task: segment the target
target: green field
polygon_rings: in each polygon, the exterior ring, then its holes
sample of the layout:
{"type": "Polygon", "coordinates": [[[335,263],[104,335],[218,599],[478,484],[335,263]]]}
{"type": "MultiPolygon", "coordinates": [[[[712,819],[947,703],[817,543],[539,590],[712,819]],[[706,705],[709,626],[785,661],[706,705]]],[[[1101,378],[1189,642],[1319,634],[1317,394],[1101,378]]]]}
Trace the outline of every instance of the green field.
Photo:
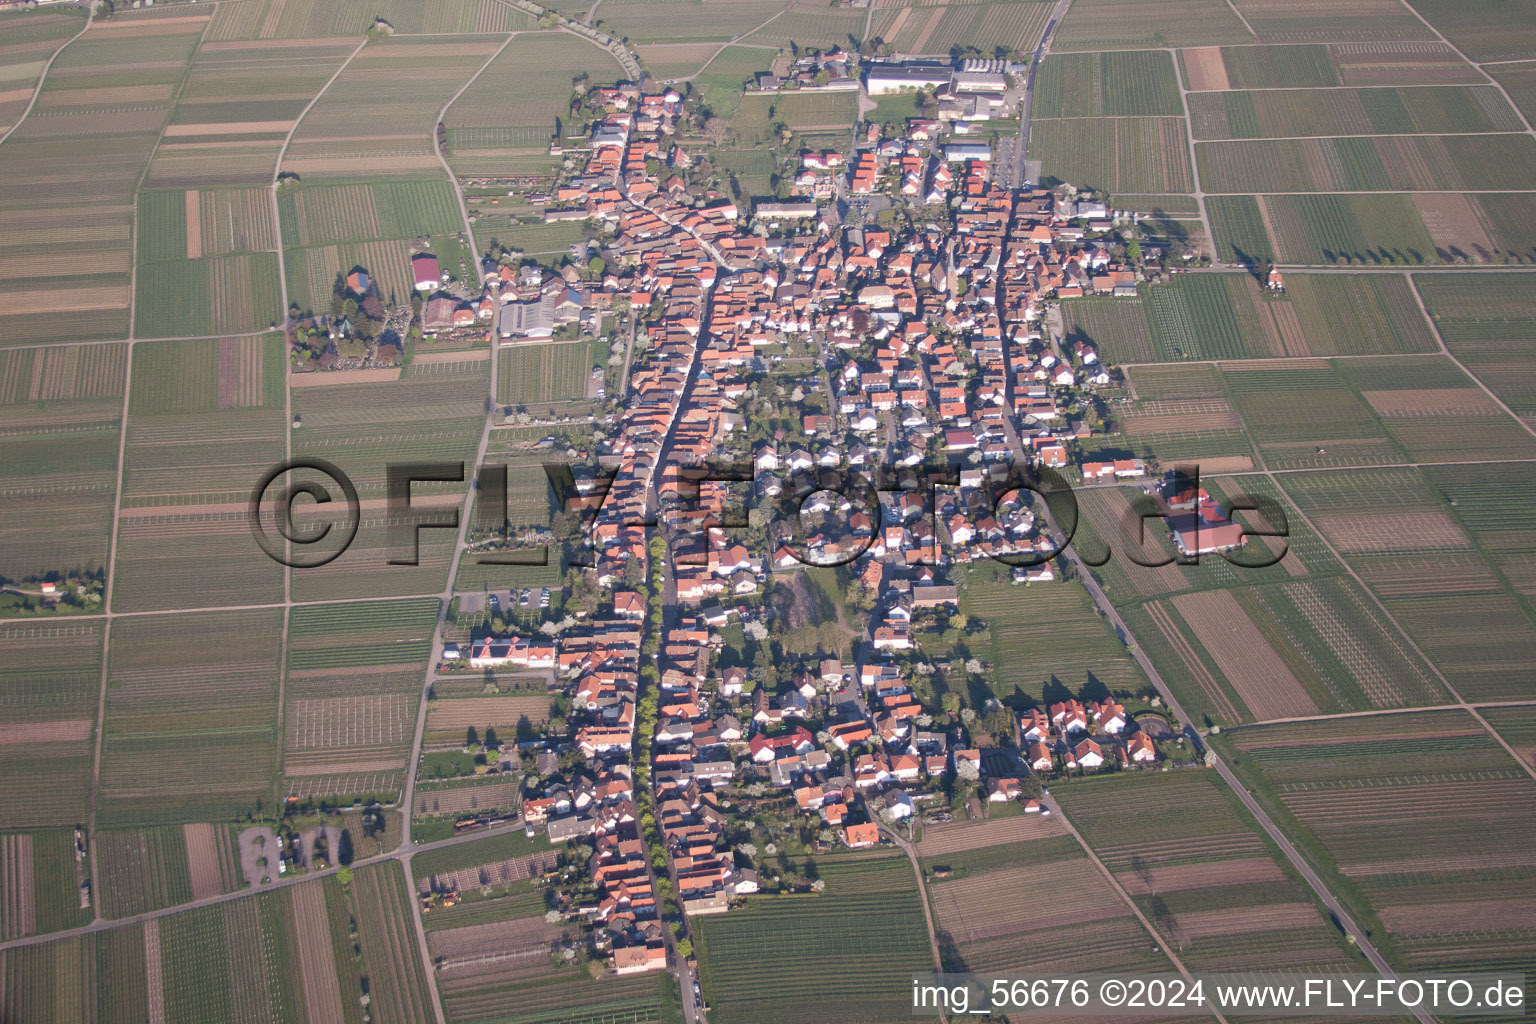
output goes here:
{"type": "Polygon", "coordinates": [[[1510,276],[1490,273],[1477,275],[1462,274],[1433,278],[1423,274],[1413,280],[1448,350],[1521,417],[1536,416],[1536,360],[1531,347],[1536,340],[1536,315],[1527,302],[1533,278],[1527,275],[1510,276]]]}
{"type": "Polygon", "coordinates": [[[712,1019],[723,1024],[792,1022],[834,1014],[842,1021],[887,1021],[904,1013],[911,976],[934,969],[911,866],[901,857],[820,860],[816,868],[827,889],[817,896],[754,896],[746,908],[726,915],[696,918],[693,924],[704,998],[712,1019]]]}
{"type": "Polygon", "coordinates": [[[1109,362],[1141,362],[1295,356],[1373,355],[1434,351],[1436,346],[1404,278],[1379,275],[1286,275],[1286,293],[1279,297],[1264,297],[1254,277],[1246,274],[1190,274],[1177,277],[1167,284],[1143,286],[1138,300],[1092,298],[1064,303],[1066,335],[1092,342],[1109,362]]]}
{"type": "Polygon", "coordinates": [[[1305,264],[1392,263],[1415,264],[1437,261],[1437,248],[1411,196],[1398,194],[1362,195],[1336,195],[1211,196],[1206,203],[1221,259],[1241,263],[1272,259],[1282,263],[1305,264]],[[1273,226],[1273,238],[1266,228],[1264,210],[1273,226]]]}
{"type": "Polygon", "coordinates": [[[0,428],[5,438],[0,455],[0,574],[16,580],[52,572],[105,570],[107,562],[128,349],[127,345],[0,350],[0,428]]]}
{"type": "Polygon", "coordinates": [[[1502,189],[1528,190],[1536,187],[1536,140],[1526,134],[1392,136],[1197,143],[1196,149],[1201,185],[1209,193],[1425,191],[1496,191],[1502,189]]]}
{"type": "Polygon", "coordinates": [[[1016,60],[1034,50],[1052,14],[1052,5],[1044,0],[1001,0],[995,3],[926,4],[909,8],[889,7],[876,10],[871,35],[883,39],[895,52],[934,55],[949,55],[957,48],[972,47],[987,56],[1014,54],[1016,60]]]}
{"type": "Polygon", "coordinates": [[[260,331],[278,324],[282,316],[277,254],[262,252],[201,259],[186,259],[139,264],[135,280],[134,329],[138,337],[190,337],[260,331]]]}
{"type": "Polygon", "coordinates": [[[1189,192],[1194,188],[1183,118],[1162,117],[1094,118],[1084,117],[1034,121],[1030,127],[1029,156],[1042,161],[1041,180],[1048,184],[1054,181],[1069,182],[1080,187],[1119,192],[1189,192]]]}
{"type": "Polygon", "coordinates": [[[1260,0],[1234,0],[1234,4],[1264,43],[1279,43],[1434,40],[1437,36],[1409,10],[1392,2],[1356,3],[1338,10],[1313,11],[1300,4],[1273,4],[1260,0]]]}
{"type": "Polygon", "coordinates": [[[139,830],[98,832],[94,838],[98,846],[97,863],[101,865],[102,877],[94,879],[103,917],[121,918],[192,901],[192,892],[187,850],[181,826],[167,826],[139,830]]]}
{"type": "Polygon", "coordinates": [[[592,363],[592,346],[586,340],[571,343],[524,344],[502,348],[499,354],[498,387],[497,400],[505,404],[520,405],[580,401],[586,400],[592,363]]]}
{"type": "Polygon", "coordinates": [[[246,533],[228,529],[230,510],[249,500],[250,488],[283,458],[285,354],[282,336],[274,333],[259,337],[136,344],[124,460],[123,489],[113,596],[115,610],[157,610],[281,601],[283,591],[283,568],[264,554],[246,533]],[[207,572],[210,563],[220,566],[219,572],[207,572]]]}
{"type": "Polygon", "coordinates": [[[267,611],[185,613],[136,617],[116,623],[111,639],[98,820],[103,825],[135,825],[227,820],[271,806],[277,759],[277,700],[282,613],[267,611]]]}
{"type": "Polygon", "coordinates": [[[1139,49],[1151,46],[1185,45],[1189,46],[1254,42],[1254,37],[1230,5],[1216,0],[1088,0],[1074,2],[1052,40],[1052,50],[1086,50],[1139,49]]]}
{"type": "Polygon", "coordinates": [[[975,707],[992,694],[1015,706],[1041,705],[1073,696],[1101,697],[1109,693],[1130,694],[1141,691],[1148,684],[1109,624],[1095,613],[1088,595],[1081,587],[1062,583],[1041,584],[1024,589],[1008,583],[971,582],[962,588],[961,608],[968,616],[987,622],[991,649],[979,644],[974,652],[991,664],[989,681],[973,680],[971,693],[964,694],[975,707]]]}
{"type": "Polygon", "coordinates": [[[89,864],[76,865],[73,829],[64,828],[31,831],[0,833],[0,861],[7,873],[7,913],[0,913],[0,931],[7,939],[52,932],[89,924],[92,914],[91,908],[79,908],[80,879],[89,874],[89,864]],[[15,912],[29,903],[30,911],[15,912]]]}
{"type": "Polygon", "coordinates": [[[342,36],[362,37],[376,17],[386,19],[396,33],[497,33],[531,28],[533,18],[509,6],[483,0],[384,0],[367,3],[357,0],[339,0],[329,3],[284,4],[279,0],[255,0],[236,9],[217,9],[209,35],[212,41],[287,39],[342,36]]]}
{"type": "Polygon", "coordinates": [[[1524,864],[1536,795],[1529,778],[1475,720],[1458,711],[1339,722],[1261,728],[1224,735],[1216,742],[1233,757],[1236,768],[1302,848],[1389,959],[1405,969],[1528,970],[1536,953],[1536,930],[1523,910],[1536,895],[1536,886],[1524,864]],[[1467,835],[1482,837],[1469,848],[1467,835]]]}
{"type": "Polygon", "coordinates": [[[1487,0],[1409,0],[1411,6],[1472,60],[1476,62],[1529,59],[1536,58],[1536,26],[1529,25],[1524,17],[1530,13],[1529,5],[1524,3],[1509,6],[1487,0]],[[1521,16],[1513,19],[1499,19],[1498,14],[1517,14],[1521,16]]]}
{"type": "Polygon", "coordinates": [[[1379,88],[1357,89],[1303,89],[1281,92],[1236,91],[1195,93],[1189,99],[1192,129],[1195,139],[1248,139],[1305,136],[1517,131],[1523,127],[1518,116],[1496,88],[1447,86],[1404,89],[1379,88]]]}
{"type": "Polygon", "coordinates": [[[1092,784],[1057,787],[1058,798],[1068,817],[1149,919],[1167,937],[1189,969],[1210,971],[1264,969],[1333,972],[1359,970],[1363,965],[1349,951],[1340,933],[1314,904],[1314,898],[1226,788],[1211,772],[1187,771],[1168,776],[1143,775],[1093,780],[1092,784]]]}
{"type": "Polygon", "coordinates": [[[1038,70],[1032,116],[1043,118],[1093,116],[1182,116],[1184,112],[1172,60],[1165,51],[1127,51],[1090,54],[1059,54],[1048,57],[1038,70]]]}

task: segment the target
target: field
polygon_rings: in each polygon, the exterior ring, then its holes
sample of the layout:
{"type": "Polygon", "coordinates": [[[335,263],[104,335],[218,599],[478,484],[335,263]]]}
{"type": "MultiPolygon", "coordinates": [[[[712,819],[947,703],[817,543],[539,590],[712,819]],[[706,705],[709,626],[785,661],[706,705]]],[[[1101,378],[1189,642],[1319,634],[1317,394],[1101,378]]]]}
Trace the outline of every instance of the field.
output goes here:
{"type": "Polygon", "coordinates": [[[693,924],[704,998],[714,1021],[780,1024],[833,1015],[844,1021],[886,1021],[906,1013],[905,994],[913,975],[934,969],[911,867],[903,857],[822,858],[816,866],[826,892],[811,896],[761,896],[750,899],[747,908],[726,915],[697,918],[693,924]]]}
{"type": "Polygon", "coordinates": [[[592,364],[591,345],[586,341],[570,343],[524,344],[502,348],[499,354],[498,389],[497,400],[502,403],[521,406],[533,404],[580,401],[587,400],[592,364]]]}
{"type": "MultiPolygon", "coordinates": [[[[728,46],[718,52],[692,81],[694,93],[711,112],[718,116],[729,118],[742,96],[742,87],[758,72],[768,70],[774,51],[738,46],[728,46]]],[[[712,52],[719,47],[709,44],[712,52]]]]}
{"type": "Polygon", "coordinates": [[[1430,40],[1435,38],[1434,32],[1402,5],[1392,0],[1336,0],[1321,12],[1307,0],[1235,0],[1235,5],[1264,43],[1297,43],[1317,41],[1369,41],[1430,40]]]}
{"type": "Polygon", "coordinates": [[[154,610],[281,601],[283,569],[252,542],[246,514],[251,487],[283,457],[284,347],[280,334],[254,337],[140,344],[135,347],[113,598],[116,610],[154,610]]]}
{"type": "Polygon", "coordinates": [[[81,926],[91,921],[91,910],[79,908],[79,887],[81,874],[75,863],[73,829],[50,829],[24,833],[10,832],[0,833],[0,876],[6,879],[6,885],[0,892],[0,941],[81,926]]]}
{"type": "Polygon", "coordinates": [[[100,687],[103,623],[75,618],[18,622],[0,625],[0,705],[5,708],[6,727],[0,729],[0,816],[9,829],[54,825],[71,826],[85,819],[91,772],[90,754],[100,687]]]}
{"type": "Polygon", "coordinates": [[[145,185],[150,188],[268,185],[276,172],[277,155],[285,138],[305,107],[355,47],[350,39],[311,39],[302,44],[275,46],[269,42],[207,42],[195,53],[162,140],[152,157],[145,185]]]}
{"type": "Polygon", "coordinates": [[[607,85],[625,76],[617,61],[603,49],[581,38],[563,33],[541,33],[516,36],[452,106],[443,119],[447,130],[446,154],[458,174],[506,174],[501,165],[507,158],[525,158],[547,154],[551,142],[562,134],[562,122],[569,116],[574,78],[586,74],[590,86],[607,85]]]}
{"type": "Polygon", "coordinates": [[[1528,708],[1493,708],[1482,711],[1483,716],[1526,763],[1536,767],[1536,709],[1528,708]]]}
{"type": "Polygon", "coordinates": [[[1460,521],[1491,566],[1520,594],[1528,597],[1536,594],[1535,549],[1528,531],[1523,529],[1524,519],[1536,506],[1536,476],[1527,464],[1504,466],[1492,464],[1429,467],[1425,471],[1427,478],[1452,504],[1460,521]]]}
{"type": "Polygon", "coordinates": [[[1208,772],[1188,771],[1168,776],[1142,775],[1094,780],[1089,784],[1057,787],[1057,798],[1076,828],[1192,971],[1292,970],[1334,973],[1360,969],[1340,934],[1313,902],[1313,894],[1293,873],[1223,785],[1208,772]]]}
{"type": "Polygon", "coordinates": [[[1212,193],[1403,191],[1488,191],[1536,188],[1536,170],[1528,170],[1536,160],[1536,140],[1524,134],[1386,136],[1198,143],[1196,149],[1202,187],[1212,193]]]}
{"type": "MultiPolygon", "coordinates": [[[[469,362],[412,364],[397,381],[331,385],[294,390],[291,404],[304,425],[293,434],[293,455],[331,460],[356,483],[362,502],[362,520],[356,539],[346,553],[323,567],[294,571],[292,586],[295,600],[431,593],[444,587],[454,535],[446,529],[422,530],[419,566],[387,564],[391,553],[385,505],[385,464],[389,461],[463,462],[472,458],[483,427],[489,361],[469,362]]],[[[412,504],[448,510],[462,502],[468,483],[414,484],[412,504]]]]}
{"type": "Polygon", "coordinates": [[[16,580],[51,572],[104,570],[107,563],[127,356],[126,344],[0,351],[0,491],[0,574],[16,580]]]}
{"type": "MultiPolygon", "coordinates": [[[[1288,493],[1383,601],[1387,609],[1464,698],[1471,700],[1513,699],[1525,693],[1512,668],[1536,650],[1536,627],[1506,578],[1494,571],[1490,561],[1500,556],[1483,550],[1435,480],[1419,469],[1395,469],[1364,472],[1299,474],[1282,478],[1288,493]]],[[[1504,516],[1526,514],[1531,505],[1527,487],[1504,490],[1500,466],[1465,470],[1472,476],[1447,476],[1445,485],[1465,497],[1470,489],[1464,482],[1500,478],[1500,490],[1484,502],[1475,522],[1497,545],[1507,545],[1517,567],[1523,540],[1498,536],[1496,525],[1504,516]]]]}
{"type": "Polygon", "coordinates": [[[1435,356],[1408,360],[1338,362],[1334,366],[1361,394],[1392,438],[1416,461],[1459,461],[1471,454],[1492,459],[1536,457],[1536,441],[1526,427],[1512,417],[1447,358],[1435,356]]]}
{"type": "Polygon", "coordinates": [[[1288,264],[1401,263],[1417,264],[1436,260],[1436,246],[1411,196],[1396,194],[1373,195],[1310,195],[1212,196],[1206,202],[1221,259],[1242,263],[1269,259],[1288,264]]]}
{"type": "Polygon", "coordinates": [[[83,27],[86,23],[73,10],[47,13],[30,12],[19,17],[13,14],[8,16],[4,25],[6,32],[5,44],[0,49],[0,133],[14,124],[26,107],[39,75],[48,58],[83,27]]]}
{"type": "Polygon", "coordinates": [[[1337,374],[1334,363],[1299,360],[1284,367],[1222,367],[1236,408],[1267,466],[1273,469],[1315,469],[1333,466],[1361,466],[1408,461],[1388,436],[1369,404],[1337,374]]]}
{"type": "Polygon", "coordinates": [[[396,37],[370,44],[358,53],[301,122],[283,159],[282,170],[298,174],[307,184],[317,180],[377,179],[381,174],[406,178],[439,175],[442,169],[433,152],[432,138],[437,116],[461,86],[479,70],[500,44],[495,37],[396,37]]]}
{"type": "Polygon", "coordinates": [[[425,598],[402,601],[357,602],[296,609],[290,619],[285,709],[284,785],[291,796],[333,796],[393,793],[402,787],[423,683],[423,666],[429,655],[439,602],[425,598]]]}
{"type": "Polygon", "coordinates": [[[98,817],[103,825],[160,824],[227,819],[271,805],[277,757],[276,741],[278,653],[283,617],[279,611],[209,612],[137,617],[115,623],[111,643],[98,817]]]}
{"type": "Polygon", "coordinates": [[[335,37],[360,38],[377,17],[387,20],[396,33],[499,33],[531,27],[531,17],[509,6],[489,0],[388,0],[371,3],[354,0],[340,0],[330,3],[295,3],[282,0],[255,0],[238,8],[218,11],[209,34],[212,41],[304,39],[335,37]]]}
{"type": "Polygon", "coordinates": [[[1057,181],[1114,192],[1188,192],[1194,190],[1183,118],[1156,117],[1082,118],[1032,121],[1029,145],[1029,158],[1042,160],[1042,180],[1047,184],[1057,181]]]}
{"type": "MultiPolygon", "coordinates": [[[[1536,28],[1523,23],[1501,24],[1489,21],[1489,13],[1501,8],[1487,0],[1460,3],[1455,0],[1411,0],[1410,5],[1473,61],[1519,60],[1536,58],[1536,28]]],[[[1515,10],[1526,11],[1523,4],[1515,10]]]]}
{"type": "Polygon", "coordinates": [[[750,94],[743,97],[732,119],[732,126],[740,141],[748,143],[767,141],[772,135],[768,125],[779,120],[794,131],[851,132],[858,112],[859,95],[855,92],[816,92],[812,91],[771,94],[750,94]]]}
{"type": "Polygon", "coordinates": [[[1417,276],[1413,280],[1447,349],[1502,400],[1529,423],[1536,417],[1536,359],[1532,358],[1531,344],[1536,341],[1536,317],[1526,300],[1532,279],[1524,274],[1512,277],[1491,274],[1438,277],[1417,276]]]}
{"type": "Polygon", "coordinates": [[[829,49],[835,46],[847,47],[862,36],[866,14],[857,10],[830,8],[824,5],[817,8],[791,6],[782,14],[745,37],[742,42],[767,46],[829,49]]]}
{"type": "Polygon", "coordinates": [[[1412,43],[1395,41],[1377,43],[1365,42],[1259,47],[1201,47],[1180,51],[1186,84],[1192,92],[1273,88],[1308,88],[1347,85],[1371,86],[1485,84],[1483,76],[1446,45],[1437,41],[1412,43]]]}
{"type": "MultiPolygon", "coordinates": [[[[660,7],[657,0],[606,0],[598,12],[596,27],[614,36],[637,44],[713,40],[724,42],[744,36],[790,9],[783,0],[738,0],[729,4],[706,3],[701,0],[670,0],[660,7]]],[[[826,6],[808,9],[824,13],[826,6]]]]}
{"type": "Polygon", "coordinates": [[[994,3],[969,3],[883,7],[876,13],[872,29],[874,37],[882,38],[896,53],[948,55],[954,47],[975,47],[989,55],[999,50],[1030,53],[1037,45],[1052,12],[1051,3],[1026,0],[994,3]]]}
{"type": "Polygon", "coordinates": [[[1195,46],[1256,41],[1228,3],[1211,0],[1089,0],[1085,2],[1074,2],[1052,40],[1052,50],[1086,50],[1131,49],[1177,44],[1195,46]]]}
{"type": "Polygon", "coordinates": [[[122,918],[191,901],[193,897],[187,848],[182,827],[164,826],[138,830],[98,832],[93,839],[98,844],[97,858],[102,874],[95,882],[102,915],[108,918],[122,918]]]}
{"type": "Polygon", "coordinates": [[[5,345],[127,337],[131,295],[130,270],[134,191],[170,111],[175,89],[206,21],[206,15],[148,21],[127,14],[109,26],[99,18],[85,35],[60,51],[39,94],[35,108],[0,148],[0,171],[9,185],[0,204],[0,239],[8,258],[6,278],[0,293],[0,331],[5,345]]]}
{"type": "Polygon", "coordinates": [[[971,823],[941,827],[926,835],[919,849],[938,928],[945,970],[982,972],[1085,971],[1116,969],[1168,970],[1170,965],[1122,897],[1106,884],[1103,876],[1059,821],[1028,816],[1021,819],[1006,818],[981,826],[971,823]],[[999,902],[999,893],[1011,894],[1004,904],[999,902]],[[1003,821],[1020,823],[1004,831],[1003,821]]]}
{"type": "Polygon", "coordinates": [[[1066,696],[1102,697],[1105,692],[1134,693],[1148,685],[1107,622],[1096,614],[1085,589],[1068,584],[1044,584],[1023,590],[1011,584],[973,582],[961,587],[963,612],[988,624],[992,650],[980,645],[976,653],[990,663],[990,682],[972,681],[971,705],[979,707],[986,695],[1038,705],[1061,700],[1066,696]]]}
{"type": "Polygon", "coordinates": [[[1519,131],[1523,127],[1517,114],[1494,87],[1444,87],[1293,90],[1281,93],[1240,91],[1198,93],[1189,97],[1191,124],[1195,139],[1233,139],[1392,134],[1519,131]]]}
{"type": "Polygon", "coordinates": [[[1143,287],[1139,300],[1088,298],[1064,303],[1067,337],[1092,341],[1107,362],[1137,362],[1430,352],[1435,349],[1434,339],[1417,310],[1408,284],[1402,277],[1287,274],[1284,297],[1265,298],[1252,274],[1194,274],[1177,277],[1167,284],[1143,287]]]}
{"type": "Polygon", "coordinates": [[[1038,71],[1032,117],[1048,118],[1098,116],[1183,116],[1183,109],[1172,60],[1167,53],[1158,51],[1128,51],[1091,54],[1060,54],[1047,57],[1038,71]]]}
{"type": "Polygon", "coordinates": [[[543,724],[548,718],[552,701],[546,696],[531,695],[527,696],[500,696],[439,699],[432,704],[427,721],[427,741],[464,740],[468,729],[473,728],[483,737],[489,729],[510,740],[522,732],[543,724]]]}
{"type": "Polygon", "coordinates": [[[1362,924],[1404,969],[1529,970],[1536,948],[1530,908],[1536,905],[1536,884],[1532,877],[1531,825],[1536,796],[1531,780],[1474,720],[1458,711],[1244,730],[1221,738],[1248,782],[1318,864],[1333,877],[1331,887],[1362,915],[1362,924]]]}

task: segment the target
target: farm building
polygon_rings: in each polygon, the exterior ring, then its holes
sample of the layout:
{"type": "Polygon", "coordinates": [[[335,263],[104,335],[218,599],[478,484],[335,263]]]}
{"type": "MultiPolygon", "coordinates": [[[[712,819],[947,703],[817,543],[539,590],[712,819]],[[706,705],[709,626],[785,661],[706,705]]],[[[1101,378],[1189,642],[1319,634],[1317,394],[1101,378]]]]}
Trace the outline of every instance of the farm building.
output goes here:
{"type": "Polygon", "coordinates": [[[985,162],[990,162],[992,158],[991,148],[987,143],[964,142],[957,142],[946,145],[944,149],[945,160],[952,163],[975,160],[985,162]]]}
{"type": "Polygon", "coordinates": [[[428,291],[436,289],[441,282],[441,271],[436,255],[424,253],[411,257],[414,285],[417,290],[428,291]]]}
{"type": "Polygon", "coordinates": [[[950,84],[954,71],[946,65],[884,65],[871,69],[866,78],[866,87],[870,95],[874,96],[898,93],[904,90],[918,90],[928,88],[936,88],[950,84]]]}

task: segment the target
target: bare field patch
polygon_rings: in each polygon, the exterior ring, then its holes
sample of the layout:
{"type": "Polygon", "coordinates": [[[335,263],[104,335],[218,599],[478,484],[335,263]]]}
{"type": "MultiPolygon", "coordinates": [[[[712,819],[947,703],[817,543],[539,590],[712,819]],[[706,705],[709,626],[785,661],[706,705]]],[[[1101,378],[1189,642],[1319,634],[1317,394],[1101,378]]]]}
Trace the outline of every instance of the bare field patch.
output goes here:
{"type": "Polygon", "coordinates": [[[38,722],[0,724],[0,747],[16,744],[77,743],[90,739],[94,724],[91,719],[75,719],[38,722]]]}
{"type": "Polygon", "coordinates": [[[1183,51],[1184,66],[1187,74],[1189,91],[1226,91],[1231,89],[1221,48],[1216,46],[1189,48],[1183,51]]]}
{"type": "Polygon", "coordinates": [[[206,823],[189,823],[182,826],[190,874],[192,896],[195,901],[219,895],[222,891],[219,848],[215,825],[206,823]]]}
{"type": "Polygon", "coordinates": [[[334,385],[386,382],[399,380],[402,372],[399,368],[380,368],[331,371],[291,374],[289,378],[289,385],[294,388],[320,387],[334,385]]]}
{"type": "Polygon", "coordinates": [[[27,834],[0,835],[0,939],[12,939],[30,934],[36,930],[36,914],[33,872],[33,853],[32,836],[27,834]]]}
{"type": "Polygon", "coordinates": [[[1235,860],[1155,867],[1117,873],[1117,878],[1130,895],[1141,895],[1234,885],[1258,884],[1282,881],[1286,876],[1273,861],[1267,858],[1246,858],[1235,860]]]}
{"type": "Polygon", "coordinates": [[[256,121],[174,124],[166,127],[163,133],[166,138],[211,135],[265,134],[287,132],[296,122],[292,120],[271,120],[269,121],[256,121]]]}
{"type": "Polygon", "coordinates": [[[455,786],[451,788],[427,790],[418,787],[415,793],[414,813],[423,816],[464,813],[489,809],[508,808],[516,805],[518,797],[518,781],[508,780],[467,786],[455,786]]]}
{"type": "Polygon", "coordinates": [[[1174,915],[1170,929],[1177,940],[1219,937],[1288,929],[1315,928],[1318,922],[1317,910],[1312,904],[1296,902],[1255,907],[1227,908],[1174,915]]]}
{"type": "Polygon", "coordinates": [[[503,860],[455,871],[431,874],[417,881],[418,889],[423,895],[433,892],[471,891],[495,885],[504,885],[537,877],[558,868],[558,855],[553,851],[546,851],[519,858],[503,860]]]}
{"type": "Polygon", "coordinates": [[[1096,867],[1085,858],[1076,860],[1005,868],[932,884],[930,892],[940,926],[958,944],[998,938],[1029,930],[1067,926],[1077,922],[1091,922],[1120,916],[1128,911],[1122,898],[1105,884],[1096,867]],[[1072,900],[1059,901],[1036,896],[1059,888],[1075,893],[1072,900]]]}
{"type": "Polygon", "coordinates": [[[297,940],[297,949],[304,1005],[310,1024],[344,1024],[346,1018],[341,1001],[340,988],[328,924],[328,915],[323,886],[318,881],[295,886],[290,890],[292,912],[297,940]]]}
{"type": "Polygon", "coordinates": [[[426,728],[430,731],[462,731],[470,727],[477,728],[515,726],[525,721],[532,725],[542,724],[548,717],[552,703],[548,695],[530,696],[505,696],[444,699],[434,702],[428,715],[426,728]]]}
{"type": "Polygon", "coordinates": [[[1416,512],[1378,513],[1313,512],[1311,517],[1319,530],[1342,552],[1346,554],[1406,550],[1466,549],[1470,547],[1470,542],[1459,525],[1448,513],[1435,510],[1425,510],[1416,512]]]}
{"type": "Polygon", "coordinates": [[[1362,395],[1381,416],[1388,417],[1447,416],[1486,416],[1499,414],[1502,410],[1480,389],[1470,388],[1410,389],[1382,391],[1363,391],[1362,395]]]}
{"type": "Polygon", "coordinates": [[[1018,815],[1011,817],[975,822],[953,823],[927,828],[917,848],[919,855],[926,858],[1002,844],[1062,835],[1066,832],[1064,826],[1053,818],[1039,815],[1018,815]]]}
{"type": "Polygon", "coordinates": [[[1316,714],[1319,709],[1299,681],[1265,639],[1234,596],[1224,590],[1181,595],[1171,599],[1174,605],[1255,717],[1265,719],[1316,714]]]}

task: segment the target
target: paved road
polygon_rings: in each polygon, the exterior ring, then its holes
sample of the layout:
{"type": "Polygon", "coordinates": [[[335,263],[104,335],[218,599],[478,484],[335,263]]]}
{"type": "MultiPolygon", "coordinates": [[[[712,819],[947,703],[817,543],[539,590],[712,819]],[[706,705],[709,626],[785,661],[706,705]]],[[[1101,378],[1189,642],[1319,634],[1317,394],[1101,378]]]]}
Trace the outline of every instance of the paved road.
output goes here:
{"type": "Polygon", "coordinates": [[[1040,63],[1048,51],[1050,38],[1069,8],[1071,0],[1059,0],[1045,29],[1034,53],[1027,73],[1021,106],[1020,124],[1018,136],[1012,147],[1013,151],[1005,185],[1015,188],[1022,187],[1025,181],[1025,157],[1028,145],[1035,76],[1040,63]]]}

